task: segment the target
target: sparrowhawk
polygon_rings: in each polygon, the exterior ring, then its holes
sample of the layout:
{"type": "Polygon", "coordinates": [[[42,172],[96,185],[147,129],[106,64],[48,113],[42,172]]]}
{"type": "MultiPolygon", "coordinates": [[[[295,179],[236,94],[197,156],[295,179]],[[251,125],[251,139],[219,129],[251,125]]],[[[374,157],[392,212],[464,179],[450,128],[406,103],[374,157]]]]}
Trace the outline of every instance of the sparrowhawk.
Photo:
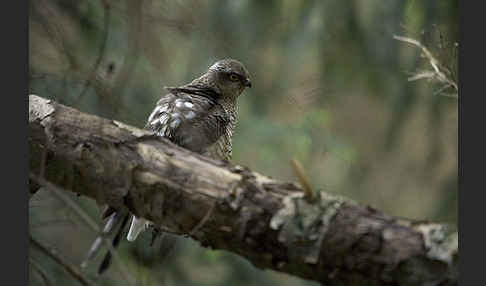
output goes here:
{"type": "MultiPolygon", "coordinates": [[[[217,159],[230,160],[232,156],[232,137],[237,121],[237,99],[246,87],[252,87],[248,71],[241,62],[233,59],[224,59],[216,62],[200,77],[185,85],[177,87],[166,87],[169,93],[159,99],[144,128],[152,131],[157,135],[168,139],[174,143],[195,152],[217,159]]],[[[118,232],[113,242],[114,246],[118,243],[129,215],[133,218],[126,238],[130,241],[134,241],[137,237],[151,222],[144,219],[109,208],[105,212],[111,215],[104,228],[103,233],[110,233],[116,225],[122,222],[118,232]]],[[[88,255],[88,259],[93,256],[102,239],[98,238],[93,244],[88,255]]],[[[107,254],[100,268],[100,273],[108,266],[111,255],[107,254]]]]}

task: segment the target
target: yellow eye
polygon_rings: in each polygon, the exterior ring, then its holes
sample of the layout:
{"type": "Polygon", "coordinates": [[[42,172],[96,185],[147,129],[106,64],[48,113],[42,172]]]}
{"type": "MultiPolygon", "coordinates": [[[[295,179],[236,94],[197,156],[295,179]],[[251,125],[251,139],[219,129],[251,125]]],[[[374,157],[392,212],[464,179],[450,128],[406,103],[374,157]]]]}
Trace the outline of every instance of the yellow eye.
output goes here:
{"type": "Polygon", "coordinates": [[[230,74],[229,77],[230,80],[233,81],[238,81],[239,79],[237,75],[235,74],[230,74]]]}

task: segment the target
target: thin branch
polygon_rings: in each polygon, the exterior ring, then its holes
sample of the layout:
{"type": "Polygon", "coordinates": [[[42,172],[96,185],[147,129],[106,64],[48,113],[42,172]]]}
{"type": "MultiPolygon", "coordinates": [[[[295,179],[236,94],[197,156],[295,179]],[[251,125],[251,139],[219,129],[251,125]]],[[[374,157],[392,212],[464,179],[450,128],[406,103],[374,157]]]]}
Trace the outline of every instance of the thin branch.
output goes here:
{"type": "Polygon", "coordinates": [[[407,43],[419,48],[421,51],[423,56],[428,59],[429,64],[432,68],[432,71],[426,71],[418,73],[413,76],[408,78],[409,81],[413,81],[421,79],[434,79],[441,83],[446,84],[447,87],[452,87],[458,95],[458,87],[457,83],[446,75],[452,73],[438,61],[432,54],[423,44],[416,40],[411,38],[394,35],[393,38],[399,41],[407,43]]]}
{"type": "Polygon", "coordinates": [[[60,256],[59,256],[55,250],[51,249],[35,239],[29,234],[29,241],[40,250],[48,256],[52,258],[54,261],[60,265],[77,280],[83,285],[86,286],[90,286],[94,285],[94,283],[90,281],[81,274],[81,272],[72,265],[66,261],[60,256]]]}
{"type": "MultiPolygon", "coordinates": [[[[54,195],[62,201],[69,207],[74,210],[81,219],[96,233],[100,233],[100,228],[98,224],[77,204],[66,195],[64,193],[60,188],[42,178],[40,178],[29,172],[29,178],[44,187],[51,191],[54,195]]],[[[134,283],[129,271],[127,267],[123,263],[117,252],[112,245],[111,241],[104,237],[103,236],[103,241],[108,249],[111,253],[119,268],[119,272],[122,274],[129,285],[133,285],[134,283]]]]}
{"type": "Polygon", "coordinates": [[[291,165],[300,183],[301,184],[305,194],[305,197],[310,201],[314,200],[315,198],[315,194],[311,186],[310,181],[305,173],[304,169],[301,164],[298,160],[294,158],[294,159],[291,160],[291,165]]]}
{"type": "Polygon", "coordinates": [[[50,190],[56,197],[62,201],[69,207],[75,211],[87,225],[95,231],[99,233],[99,225],[83,210],[73,201],[66,195],[65,196],[64,192],[54,185],[43,179],[29,172],[29,179],[33,180],[42,186],[50,190]]]}
{"type": "Polygon", "coordinates": [[[29,263],[34,267],[41,277],[45,284],[47,286],[53,285],[48,277],[47,273],[40,263],[29,257],[29,263]]]}
{"type": "Polygon", "coordinates": [[[83,98],[89,87],[94,80],[98,85],[101,89],[103,86],[102,81],[98,79],[97,74],[98,69],[101,64],[104,57],[108,40],[109,33],[110,13],[111,9],[111,5],[110,0],[101,0],[102,5],[104,14],[103,19],[103,31],[102,42],[99,49],[98,55],[93,66],[88,74],[88,77],[81,92],[78,94],[74,100],[75,105],[78,105],[80,100],[83,98]]]}

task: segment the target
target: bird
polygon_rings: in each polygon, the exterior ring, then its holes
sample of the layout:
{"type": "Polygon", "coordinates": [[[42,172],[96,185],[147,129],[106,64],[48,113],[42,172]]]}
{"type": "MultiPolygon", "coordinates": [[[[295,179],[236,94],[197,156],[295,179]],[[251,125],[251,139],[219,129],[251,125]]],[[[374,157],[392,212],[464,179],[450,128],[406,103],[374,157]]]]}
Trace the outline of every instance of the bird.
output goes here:
{"type": "MultiPolygon", "coordinates": [[[[232,157],[232,138],[237,122],[238,109],[236,101],[246,88],[252,87],[249,73],[245,66],[238,60],[227,58],[215,62],[204,74],[187,84],[176,87],[164,87],[169,92],[160,98],[149,116],[144,129],[152,131],[156,136],[167,139],[179,146],[200,154],[219,160],[230,161],[232,157]]],[[[115,248],[119,243],[126,224],[131,217],[130,225],[127,236],[127,241],[135,241],[139,234],[151,226],[152,222],[124,211],[119,211],[111,207],[107,206],[101,217],[108,218],[101,234],[92,245],[83,266],[87,266],[87,261],[93,257],[102,241],[102,236],[112,232],[116,225],[121,224],[112,243],[115,248]]],[[[109,266],[112,257],[109,250],[99,268],[98,273],[104,272],[109,266]]]]}

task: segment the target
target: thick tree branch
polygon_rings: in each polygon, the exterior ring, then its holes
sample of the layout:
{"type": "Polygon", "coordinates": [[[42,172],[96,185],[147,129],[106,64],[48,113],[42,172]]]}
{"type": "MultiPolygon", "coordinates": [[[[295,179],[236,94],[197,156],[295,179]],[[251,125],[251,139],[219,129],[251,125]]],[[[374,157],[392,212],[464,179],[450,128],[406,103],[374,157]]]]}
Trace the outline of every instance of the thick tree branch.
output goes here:
{"type": "Polygon", "coordinates": [[[296,184],[277,181],[242,167],[204,157],[152,136],[149,132],[114,121],[87,114],[34,95],[29,95],[29,133],[30,173],[39,174],[43,160],[45,179],[63,188],[92,198],[119,208],[128,208],[131,212],[148,219],[170,232],[190,236],[206,247],[224,249],[243,256],[259,268],[268,268],[320,282],[326,285],[457,285],[458,257],[457,232],[444,224],[410,221],[390,216],[372,208],[321,192],[311,201],[304,199],[302,189],[296,184]]]}

